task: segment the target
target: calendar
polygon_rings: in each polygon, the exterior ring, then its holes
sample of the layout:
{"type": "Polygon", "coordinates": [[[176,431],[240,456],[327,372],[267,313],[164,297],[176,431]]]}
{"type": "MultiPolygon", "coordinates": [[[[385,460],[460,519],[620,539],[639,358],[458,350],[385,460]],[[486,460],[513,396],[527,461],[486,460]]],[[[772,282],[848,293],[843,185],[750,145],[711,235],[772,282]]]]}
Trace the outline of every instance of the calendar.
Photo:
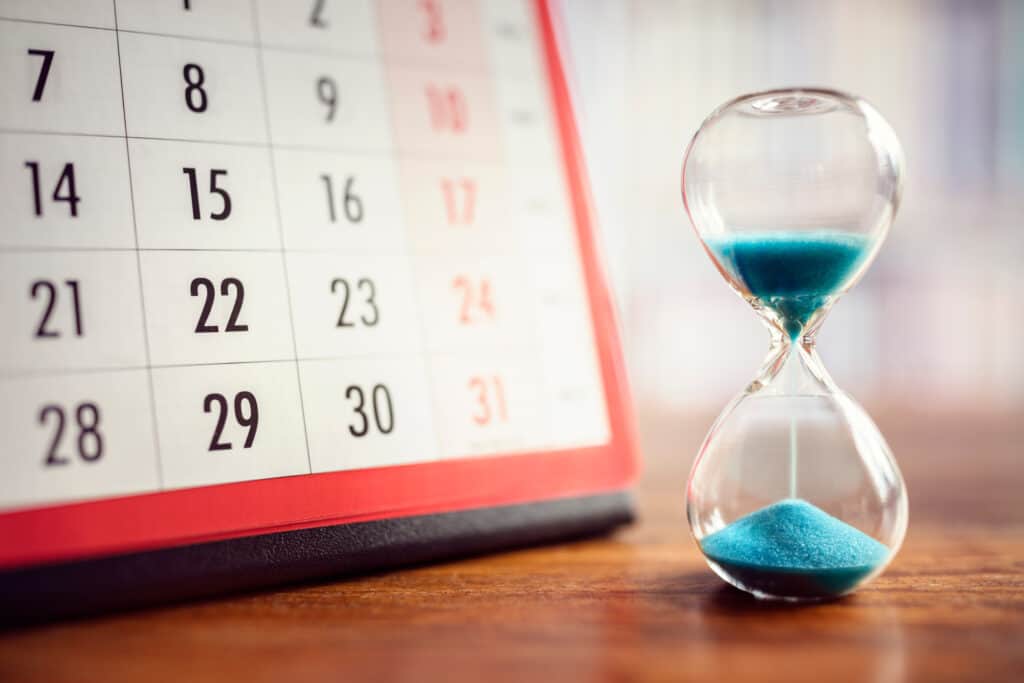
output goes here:
{"type": "Polygon", "coordinates": [[[0,571],[326,527],[619,492],[634,470],[628,411],[609,298],[598,266],[578,145],[550,9],[544,2],[504,0],[0,0],[0,313],[0,539],[0,571]]]}

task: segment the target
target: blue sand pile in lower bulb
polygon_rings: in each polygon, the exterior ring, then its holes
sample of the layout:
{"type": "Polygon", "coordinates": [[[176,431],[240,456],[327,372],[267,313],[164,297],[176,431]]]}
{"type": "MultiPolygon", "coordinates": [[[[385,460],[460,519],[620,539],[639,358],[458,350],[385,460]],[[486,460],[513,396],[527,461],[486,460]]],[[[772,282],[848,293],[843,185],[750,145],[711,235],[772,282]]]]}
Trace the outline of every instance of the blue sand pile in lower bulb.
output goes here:
{"type": "Polygon", "coordinates": [[[835,597],[851,590],[864,578],[887,561],[890,552],[885,545],[802,499],[784,499],[743,517],[702,539],[699,544],[706,557],[745,587],[766,596],[801,598],[820,598],[835,597]]]}
{"type": "Polygon", "coordinates": [[[710,236],[704,240],[723,268],[764,305],[778,314],[791,340],[795,340],[813,315],[845,285],[870,250],[871,242],[863,235],[839,231],[792,231],[710,236]]]}

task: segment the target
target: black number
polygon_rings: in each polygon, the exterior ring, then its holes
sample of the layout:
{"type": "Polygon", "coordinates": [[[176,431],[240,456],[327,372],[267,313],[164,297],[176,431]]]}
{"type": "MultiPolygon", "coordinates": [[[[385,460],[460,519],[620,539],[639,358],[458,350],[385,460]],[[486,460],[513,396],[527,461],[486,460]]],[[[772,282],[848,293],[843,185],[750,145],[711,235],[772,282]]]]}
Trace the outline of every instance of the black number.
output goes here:
{"type": "MultiPolygon", "coordinates": [[[[375,384],[371,391],[371,405],[374,423],[381,434],[388,434],[392,432],[394,427],[394,414],[392,400],[388,388],[382,384],[375,384]],[[386,411],[382,408],[386,407],[386,411]]],[[[348,430],[353,436],[360,438],[368,434],[370,425],[369,418],[365,410],[366,406],[365,395],[363,389],[356,385],[351,385],[346,388],[345,395],[346,399],[351,400],[355,399],[356,404],[353,408],[353,412],[358,415],[361,423],[358,427],[353,424],[348,425],[348,430]]]]}
{"type": "Polygon", "coordinates": [[[98,431],[100,416],[98,405],[91,403],[82,403],[76,409],[76,421],[80,430],[77,442],[79,456],[89,462],[94,462],[102,456],[103,448],[102,437],[98,431]],[[91,444],[91,448],[87,447],[91,444]]]}
{"type": "MultiPolygon", "coordinates": [[[[30,287],[30,298],[37,299],[41,293],[45,293],[46,299],[45,309],[34,336],[38,338],[56,338],[61,336],[60,332],[47,328],[48,324],[56,306],[57,296],[57,285],[47,280],[35,280],[30,287]]],[[[65,280],[64,283],[70,291],[72,302],[72,309],[74,325],[74,336],[83,337],[83,330],[79,292],[79,284],[77,280],[65,280]]]]}
{"type": "MultiPolygon", "coordinates": [[[[70,217],[78,217],[77,206],[81,200],[76,191],[74,168],[73,163],[66,163],[51,196],[53,202],[62,201],[68,202],[70,217]]],[[[42,216],[43,212],[40,182],[39,163],[35,161],[27,161],[23,164],[29,168],[32,176],[34,207],[34,215],[42,216]]]]}
{"type": "Polygon", "coordinates": [[[335,81],[331,77],[323,76],[318,79],[317,84],[317,94],[321,102],[327,106],[328,110],[326,117],[327,122],[333,121],[336,112],[337,104],[337,86],[335,81]]]}
{"type": "MultiPolygon", "coordinates": [[[[101,415],[98,407],[95,403],[85,402],[77,405],[75,409],[75,420],[79,431],[77,441],[77,456],[87,462],[94,462],[102,458],[104,442],[99,429],[101,415]]],[[[56,428],[44,461],[44,466],[59,466],[69,464],[71,460],[59,454],[58,450],[63,437],[66,421],[64,408],[55,404],[47,404],[39,411],[38,424],[45,425],[51,415],[56,418],[56,428]]]]}
{"type": "Polygon", "coordinates": [[[189,0],[183,0],[184,10],[189,12],[192,8],[191,7],[191,1],[189,0]]]}
{"type": "MultiPolygon", "coordinates": [[[[228,171],[223,169],[210,169],[210,193],[219,195],[222,203],[221,211],[209,214],[211,219],[219,221],[224,220],[230,216],[232,208],[231,198],[227,191],[217,186],[217,177],[227,176],[228,171]]],[[[201,220],[200,204],[198,194],[197,170],[193,167],[183,167],[182,171],[188,178],[193,220],[201,220]]]]}
{"type": "Polygon", "coordinates": [[[204,288],[206,292],[203,306],[196,326],[194,330],[197,333],[214,333],[219,331],[217,325],[208,325],[208,318],[212,310],[215,293],[215,288],[212,282],[206,278],[194,278],[190,284],[190,295],[194,297],[199,296],[199,291],[200,287],[204,288]]]}
{"type": "Polygon", "coordinates": [[[310,25],[317,28],[326,28],[327,26],[323,19],[322,13],[327,0],[315,0],[313,9],[310,18],[310,25]]]}
{"type": "Polygon", "coordinates": [[[234,402],[234,409],[236,420],[240,426],[248,428],[243,448],[250,448],[254,440],[258,425],[259,418],[258,405],[255,397],[251,392],[243,391],[236,394],[234,402]],[[248,404],[248,415],[243,414],[243,406],[248,404]]]}
{"type": "Polygon", "coordinates": [[[207,451],[229,450],[232,447],[230,443],[221,443],[220,438],[227,419],[227,400],[222,394],[216,393],[212,393],[205,396],[203,406],[204,413],[209,413],[214,402],[219,405],[219,410],[216,425],[207,451]]]}
{"type": "Polygon", "coordinates": [[[378,384],[373,387],[372,394],[372,401],[375,423],[379,431],[383,434],[388,434],[393,431],[394,423],[394,415],[393,406],[389,390],[382,384],[378,384]],[[386,422],[387,426],[385,428],[382,418],[384,414],[379,404],[379,400],[382,395],[387,409],[386,412],[387,417],[386,422]]]}
{"type": "Polygon", "coordinates": [[[353,407],[353,412],[361,417],[362,426],[358,429],[351,424],[348,427],[349,433],[358,438],[367,435],[369,428],[369,423],[368,418],[364,410],[365,403],[365,399],[363,391],[359,386],[352,385],[347,387],[345,393],[346,399],[352,400],[353,394],[357,397],[357,405],[353,407]]]}
{"type": "MultiPolygon", "coordinates": [[[[253,444],[258,427],[259,417],[258,404],[254,394],[248,391],[241,391],[234,396],[233,407],[235,420],[239,425],[248,429],[242,448],[250,448],[253,444]]],[[[204,413],[210,413],[214,404],[218,405],[218,416],[208,449],[209,451],[228,450],[233,449],[232,442],[222,442],[221,437],[227,420],[228,402],[225,396],[219,393],[211,393],[204,397],[203,407],[204,413]]]]}
{"type": "MultiPolygon", "coordinates": [[[[379,311],[375,299],[376,292],[374,282],[368,278],[361,278],[356,282],[356,287],[359,291],[368,290],[364,302],[373,316],[368,318],[366,313],[360,314],[360,322],[367,327],[375,326],[379,321],[379,311]]],[[[338,287],[342,288],[342,304],[336,327],[351,327],[355,324],[346,318],[350,298],[351,288],[348,281],[343,278],[335,278],[331,283],[331,293],[338,293],[338,287]]]]}
{"type": "Polygon", "coordinates": [[[32,97],[32,101],[37,102],[41,100],[51,67],[55,51],[49,50],[28,49],[27,53],[32,56],[41,56],[43,59],[32,97]]]}
{"type": "Polygon", "coordinates": [[[63,435],[65,424],[65,418],[63,409],[59,406],[50,404],[43,407],[38,416],[38,420],[41,425],[45,425],[48,415],[55,415],[57,419],[56,429],[53,438],[47,451],[46,459],[44,464],[47,466],[66,465],[70,461],[56,453],[63,435]]]}
{"type": "MultiPolygon", "coordinates": [[[[219,332],[219,326],[209,324],[209,316],[212,311],[216,288],[212,281],[204,277],[197,277],[190,282],[190,295],[194,297],[200,296],[200,288],[205,291],[203,304],[194,332],[199,333],[214,333],[219,332]]],[[[231,290],[234,289],[234,302],[224,332],[239,332],[248,331],[248,324],[239,324],[238,321],[244,301],[244,285],[238,278],[230,277],[222,280],[220,286],[220,296],[228,296],[231,290]]]]}
{"type": "Polygon", "coordinates": [[[235,300],[225,328],[225,332],[243,332],[249,329],[247,324],[239,324],[238,320],[242,307],[244,299],[244,287],[241,281],[236,278],[226,278],[221,283],[220,292],[222,296],[228,296],[230,288],[235,288],[235,300]]]}
{"type": "MultiPolygon", "coordinates": [[[[363,204],[361,199],[353,192],[354,176],[348,176],[345,181],[344,194],[342,201],[342,207],[344,215],[349,222],[356,223],[361,222],[364,216],[363,204]]],[[[331,176],[327,174],[321,174],[320,178],[324,182],[327,196],[329,220],[333,223],[337,220],[336,216],[333,184],[331,176]]]]}
{"type": "Polygon", "coordinates": [[[192,63],[188,63],[183,68],[183,77],[187,85],[184,92],[186,105],[192,111],[198,113],[206,111],[208,103],[207,92],[201,87],[205,82],[205,75],[202,69],[199,65],[192,63]]]}

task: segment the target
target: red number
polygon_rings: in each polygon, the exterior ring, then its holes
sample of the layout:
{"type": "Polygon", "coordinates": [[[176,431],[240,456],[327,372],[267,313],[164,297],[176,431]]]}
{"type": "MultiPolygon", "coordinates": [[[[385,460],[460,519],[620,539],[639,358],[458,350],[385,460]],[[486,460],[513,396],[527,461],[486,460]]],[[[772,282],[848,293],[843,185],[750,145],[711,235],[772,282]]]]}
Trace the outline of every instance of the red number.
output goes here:
{"type": "Polygon", "coordinates": [[[444,41],[446,37],[446,30],[442,6],[439,0],[420,0],[419,5],[426,17],[426,29],[424,33],[424,38],[431,43],[439,43],[444,41]]]}
{"type": "Polygon", "coordinates": [[[496,314],[491,296],[491,286],[488,278],[483,278],[477,283],[467,276],[457,276],[452,283],[452,287],[461,294],[461,302],[459,320],[460,324],[471,324],[475,322],[479,322],[484,318],[493,319],[496,314]]]}
{"type": "Polygon", "coordinates": [[[449,225],[469,225],[474,222],[475,214],[476,184],[474,180],[466,178],[456,179],[441,179],[441,187],[449,225]]]}
{"type": "Polygon", "coordinates": [[[477,411],[471,416],[473,421],[478,425],[486,425],[495,420],[502,422],[506,422],[508,418],[504,393],[501,378],[497,375],[489,377],[473,376],[467,385],[471,391],[475,392],[477,411]],[[492,409],[492,398],[494,405],[492,409]]]}
{"type": "Polygon", "coordinates": [[[457,87],[440,87],[433,85],[427,85],[425,91],[432,126],[434,130],[439,132],[449,130],[454,133],[464,133],[468,126],[468,108],[462,92],[457,87]]]}

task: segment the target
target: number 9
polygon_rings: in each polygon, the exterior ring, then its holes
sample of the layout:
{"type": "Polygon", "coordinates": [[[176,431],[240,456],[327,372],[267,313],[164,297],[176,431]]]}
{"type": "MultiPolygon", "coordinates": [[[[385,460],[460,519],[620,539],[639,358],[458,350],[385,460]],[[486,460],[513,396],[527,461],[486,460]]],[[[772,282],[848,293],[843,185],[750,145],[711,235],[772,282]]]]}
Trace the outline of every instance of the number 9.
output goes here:
{"type": "Polygon", "coordinates": [[[331,77],[323,76],[317,80],[317,94],[320,101],[327,106],[328,110],[326,117],[327,122],[333,121],[337,106],[338,96],[336,83],[331,77]]]}

